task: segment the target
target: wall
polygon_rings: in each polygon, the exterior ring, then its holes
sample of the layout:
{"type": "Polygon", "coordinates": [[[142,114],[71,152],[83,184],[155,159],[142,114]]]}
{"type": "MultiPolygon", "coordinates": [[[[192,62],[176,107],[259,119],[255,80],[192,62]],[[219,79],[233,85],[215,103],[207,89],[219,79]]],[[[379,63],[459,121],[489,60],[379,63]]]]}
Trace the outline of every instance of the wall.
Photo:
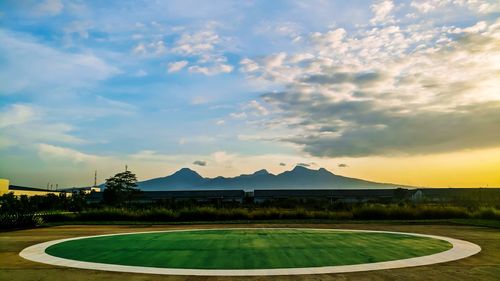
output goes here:
{"type": "Polygon", "coordinates": [[[9,192],[9,180],[7,179],[0,179],[0,196],[4,194],[9,192]]]}

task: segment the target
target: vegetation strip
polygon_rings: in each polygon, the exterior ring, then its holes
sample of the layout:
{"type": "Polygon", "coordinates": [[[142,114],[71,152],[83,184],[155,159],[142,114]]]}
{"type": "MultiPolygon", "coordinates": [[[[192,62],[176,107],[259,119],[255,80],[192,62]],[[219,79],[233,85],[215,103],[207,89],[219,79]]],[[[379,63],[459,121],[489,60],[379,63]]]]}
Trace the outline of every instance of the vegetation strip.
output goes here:
{"type": "MultiPolygon", "coordinates": [[[[88,238],[103,237],[119,235],[168,232],[195,231],[193,230],[182,230],[128,233],[82,237],[73,238],[51,241],[35,245],[25,249],[19,254],[24,258],[34,261],[56,265],[88,269],[142,273],[165,274],[188,275],[211,275],[218,276],[271,275],[310,274],[348,272],[372,270],[395,268],[425,265],[456,260],[470,256],[480,251],[480,247],[469,242],[446,237],[409,233],[378,231],[343,230],[333,229],[329,231],[359,232],[362,233],[378,233],[408,235],[444,240],[452,244],[453,248],[447,251],[425,256],[406,259],[362,264],[333,266],[290,268],[248,269],[199,269],[163,268],[108,264],[78,261],[51,256],[45,253],[46,249],[51,246],[62,242],[78,240],[88,238]]],[[[226,228],[222,230],[259,229],[257,228],[226,228]]],[[[267,230],[285,230],[288,228],[264,228],[267,230]]],[[[325,231],[325,229],[300,229],[306,231],[310,231],[314,230],[325,231]]],[[[208,231],[205,229],[199,229],[198,231],[208,231]]]]}

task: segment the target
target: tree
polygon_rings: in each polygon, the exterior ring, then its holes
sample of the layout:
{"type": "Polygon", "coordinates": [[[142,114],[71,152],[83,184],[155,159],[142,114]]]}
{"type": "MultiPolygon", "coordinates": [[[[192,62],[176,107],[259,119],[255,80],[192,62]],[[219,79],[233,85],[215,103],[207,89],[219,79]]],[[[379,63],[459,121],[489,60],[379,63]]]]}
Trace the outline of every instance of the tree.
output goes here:
{"type": "Polygon", "coordinates": [[[117,174],[110,178],[106,179],[105,188],[103,192],[103,197],[104,203],[111,205],[120,205],[126,202],[130,202],[134,196],[141,192],[137,188],[137,180],[136,175],[129,171],[125,171],[117,174]]]}

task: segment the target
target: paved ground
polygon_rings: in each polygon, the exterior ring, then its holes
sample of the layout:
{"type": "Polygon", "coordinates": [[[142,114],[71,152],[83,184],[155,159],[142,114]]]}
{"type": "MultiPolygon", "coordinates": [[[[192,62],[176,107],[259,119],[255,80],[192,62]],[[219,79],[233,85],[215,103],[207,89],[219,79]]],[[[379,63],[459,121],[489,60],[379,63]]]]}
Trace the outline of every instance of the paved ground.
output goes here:
{"type": "MultiPolygon", "coordinates": [[[[0,233],[0,280],[118,280],[122,281],[133,280],[268,280],[272,277],[206,277],[184,276],[165,276],[142,274],[119,273],[66,268],[36,263],[25,260],[18,256],[19,251],[30,245],[50,240],[79,236],[126,232],[194,228],[217,228],[224,227],[224,225],[192,225],[188,226],[66,226],[7,232],[0,233]]],[[[362,225],[356,224],[338,225],[287,225],[295,227],[306,227],[351,228],[411,232],[445,236],[470,241],[481,246],[483,250],[478,254],[470,258],[442,264],[409,268],[353,273],[294,276],[294,280],[453,280],[497,280],[500,275],[500,233],[499,229],[462,226],[411,225],[382,225],[374,224],[362,225]]],[[[290,280],[290,276],[274,276],[271,280],[290,280]]],[[[271,227],[274,225],[237,225],[251,227],[271,227]]],[[[278,227],[284,227],[281,223],[278,227]]]]}

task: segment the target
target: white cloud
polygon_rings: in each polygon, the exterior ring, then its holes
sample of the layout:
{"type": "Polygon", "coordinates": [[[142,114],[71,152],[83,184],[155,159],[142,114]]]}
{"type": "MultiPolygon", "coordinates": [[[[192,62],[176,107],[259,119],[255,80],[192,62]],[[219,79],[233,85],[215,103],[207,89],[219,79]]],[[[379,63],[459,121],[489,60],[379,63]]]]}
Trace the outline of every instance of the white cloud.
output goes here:
{"type": "Polygon", "coordinates": [[[443,12],[443,9],[447,8],[451,8],[462,7],[474,12],[478,14],[487,14],[500,12],[500,2],[493,0],[413,0],[409,5],[414,8],[421,13],[425,14],[430,13],[436,13],[443,12]]]}
{"type": "Polygon", "coordinates": [[[209,66],[201,66],[195,65],[188,68],[189,72],[194,73],[198,73],[203,74],[209,76],[216,75],[222,73],[228,73],[232,72],[233,68],[231,65],[225,64],[215,64],[217,65],[209,66]]]}
{"type": "Polygon", "coordinates": [[[144,77],[148,75],[148,74],[145,70],[141,69],[137,71],[134,75],[134,76],[139,77],[144,77]]]}
{"type": "Polygon", "coordinates": [[[276,68],[282,66],[283,63],[287,55],[285,52],[281,52],[274,55],[269,56],[264,59],[264,64],[266,68],[271,69],[276,68]]]}
{"type": "Polygon", "coordinates": [[[173,73],[177,72],[181,70],[188,65],[188,61],[184,60],[179,61],[173,62],[168,64],[167,69],[168,73],[173,73]]]}
{"type": "Polygon", "coordinates": [[[53,142],[62,143],[81,144],[87,141],[73,135],[75,128],[67,123],[50,121],[44,108],[26,104],[13,104],[3,108],[0,114],[0,128],[3,129],[2,136],[2,141],[9,146],[26,147],[38,142],[53,142]]]}
{"type": "Polygon", "coordinates": [[[394,22],[394,18],[391,14],[395,8],[394,4],[392,0],[383,0],[369,6],[374,14],[373,18],[370,21],[370,23],[375,24],[380,23],[385,24],[392,23],[394,22]]]}
{"type": "Polygon", "coordinates": [[[0,114],[0,128],[3,129],[2,136],[3,141],[8,143],[12,146],[23,147],[31,145],[38,142],[52,142],[78,144],[86,143],[86,141],[73,135],[75,128],[67,123],[51,121],[51,117],[47,113],[47,109],[26,104],[13,104],[3,108],[0,114]]]}
{"type": "MultiPolygon", "coordinates": [[[[96,96],[96,101],[100,106],[101,107],[106,109],[110,114],[115,115],[129,115],[133,113],[137,110],[137,107],[129,103],[109,98],[99,95],[96,96]]],[[[97,115],[101,115],[96,111],[91,113],[97,115]]]]}
{"type": "Polygon", "coordinates": [[[267,112],[261,123],[263,129],[283,129],[281,136],[274,139],[299,145],[305,151],[316,156],[358,156],[378,154],[441,152],[466,148],[498,145],[499,136],[492,128],[500,117],[498,89],[499,77],[491,74],[500,72],[500,50],[497,43],[500,36],[500,21],[480,21],[468,27],[460,28],[445,26],[431,27],[425,24],[395,25],[386,25],[382,27],[362,29],[349,33],[341,28],[335,28],[327,32],[311,34],[311,46],[296,53],[281,52],[262,58],[252,60],[257,64],[249,76],[274,82],[278,90],[263,94],[267,112]],[[465,129],[475,133],[461,136],[465,129]],[[311,54],[303,59],[297,59],[300,54],[311,54]],[[443,125],[447,130],[437,128],[443,125]],[[462,122],[455,126],[453,122],[462,122]]]}
{"type": "Polygon", "coordinates": [[[233,67],[227,63],[227,59],[223,52],[230,46],[230,41],[228,38],[220,37],[214,29],[219,26],[216,24],[208,24],[206,29],[194,32],[184,31],[180,36],[180,38],[174,41],[171,51],[175,54],[185,58],[190,58],[191,66],[188,68],[189,72],[203,74],[209,76],[225,73],[229,73],[233,71],[233,67]]]}
{"type": "Polygon", "coordinates": [[[235,113],[231,113],[230,116],[231,117],[235,119],[243,119],[247,117],[247,114],[244,112],[233,112],[235,113]]]}
{"type": "Polygon", "coordinates": [[[153,52],[156,55],[162,55],[166,53],[167,51],[167,49],[163,41],[162,40],[158,40],[158,41],[150,43],[149,46],[149,47],[153,52]]]}
{"type": "Polygon", "coordinates": [[[258,101],[254,100],[252,100],[243,108],[248,109],[253,112],[254,115],[260,116],[264,115],[268,115],[269,113],[268,109],[261,105],[258,101]]]}
{"type": "Polygon", "coordinates": [[[217,151],[212,154],[212,156],[215,162],[218,164],[230,165],[232,160],[236,157],[236,154],[231,154],[225,151],[217,151]]]}
{"type": "Polygon", "coordinates": [[[284,22],[280,21],[274,22],[266,21],[258,25],[255,29],[255,33],[260,35],[264,35],[273,38],[280,36],[291,38],[295,38],[300,35],[303,31],[303,27],[299,23],[295,22],[287,21],[284,22]]]}
{"type": "Polygon", "coordinates": [[[69,161],[75,163],[90,163],[99,161],[105,159],[102,157],[90,154],[83,153],[79,151],[69,148],[63,147],[42,143],[38,145],[38,155],[46,161],[69,161]]]}
{"type": "Polygon", "coordinates": [[[30,106],[22,104],[13,104],[5,108],[0,112],[0,128],[4,128],[10,126],[22,124],[32,120],[35,118],[35,113],[34,109],[30,106]]]}
{"type": "Polygon", "coordinates": [[[160,162],[175,162],[177,161],[181,158],[177,155],[163,154],[153,150],[143,150],[128,156],[131,159],[143,161],[160,162]]]}
{"type": "MultiPolygon", "coordinates": [[[[132,50],[132,53],[136,55],[143,56],[152,57],[156,57],[161,56],[166,54],[168,50],[163,40],[155,40],[147,44],[143,43],[145,42],[137,43],[132,50]]],[[[137,36],[134,37],[137,38],[137,36]]]]}
{"type": "Polygon", "coordinates": [[[184,137],[179,139],[178,143],[181,145],[192,144],[204,144],[216,142],[217,138],[213,136],[200,135],[202,136],[192,136],[184,138],[184,137]]]}
{"type": "Polygon", "coordinates": [[[259,68],[258,64],[254,61],[250,59],[246,58],[245,58],[240,61],[241,69],[242,71],[247,73],[252,72],[253,72],[259,69],[259,68]]]}
{"type": "Polygon", "coordinates": [[[63,10],[64,6],[61,0],[46,0],[36,5],[38,6],[35,6],[34,10],[37,15],[41,15],[54,16],[59,14],[63,10]]]}
{"type": "Polygon", "coordinates": [[[452,1],[440,0],[421,0],[419,1],[411,1],[410,6],[416,9],[420,12],[423,13],[427,13],[443,7],[448,4],[452,1]]]}
{"type": "Polygon", "coordinates": [[[0,81],[9,81],[9,83],[0,83],[0,92],[4,94],[9,94],[21,92],[35,92],[39,95],[45,93],[53,92],[54,90],[71,89],[92,86],[98,82],[109,78],[121,72],[116,67],[112,66],[100,58],[90,53],[66,53],[49,47],[38,42],[34,38],[18,33],[13,33],[0,29],[0,58],[3,62],[0,71],[0,81]]]}
{"type": "Polygon", "coordinates": [[[73,21],[63,28],[65,35],[67,38],[74,34],[76,34],[79,38],[84,39],[88,39],[89,37],[89,31],[92,27],[92,23],[88,21],[73,21]]]}
{"type": "Polygon", "coordinates": [[[191,73],[197,73],[210,76],[225,73],[229,73],[233,71],[233,66],[229,64],[225,52],[232,48],[233,43],[230,38],[220,36],[215,30],[221,26],[219,24],[212,22],[207,23],[203,28],[195,30],[194,31],[184,27],[166,27],[154,21],[151,25],[160,29],[160,35],[155,33],[151,34],[135,34],[133,39],[144,39],[133,47],[132,53],[147,58],[162,57],[167,56],[176,60],[168,65],[167,69],[168,73],[174,73],[190,65],[188,69],[191,73]],[[167,35],[172,36],[173,39],[168,48],[163,40],[167,35]]]}
{"type": "Polygon", "coordinates": [[[189,56],[196,56],[203,55],[215,49],[220,42],[219,36],[212,30],[206,30],[193,33],[183,33],[180,38],[174,44],[172,51],[179,54],[189,56]]]}
{"type": "Polygon", "coordinates": [[[137,55],[145,55],[147,52],[146,46],[142,43],[137,44],[133,49],[132,52],[137,55]]]}

